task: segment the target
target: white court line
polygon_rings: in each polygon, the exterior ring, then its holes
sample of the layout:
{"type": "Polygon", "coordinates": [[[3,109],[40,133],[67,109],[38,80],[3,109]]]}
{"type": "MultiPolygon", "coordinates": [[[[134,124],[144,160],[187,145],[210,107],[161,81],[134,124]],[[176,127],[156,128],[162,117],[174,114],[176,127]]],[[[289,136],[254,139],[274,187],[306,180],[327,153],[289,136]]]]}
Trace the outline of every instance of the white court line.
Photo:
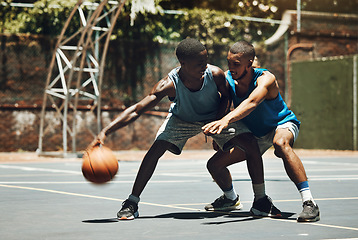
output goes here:
{"type": "Polygon", "coordinates": [[[309,177],[309,181],[324,181],[341,180],[358,180],[358,176],[352,177],[334,177],[326,176],[328,177],[322,176],[318,176],[320,177],[309,177]]]}
{"type": "Polygon", "coordinates": [[[339,168],[335,166],[330,167],[332,168],[308,168],[310,172],[330,172],[335,171],[333,172],[342,171],[356,171],[358,168],[358,167],[351,167],[339,168]]]}
{"type": "MultiPolygon", "coordinates": [[[[316,162],[310,161],[311,164],[318,164],[324,166],[332,165],[332,168],[327,168],[311,169],[310,172],[334,171],[353,171],[358,169],[358,164],[350,163],[328,163],[316,162]],[[340,168],[334,168],[334,166],[340,166],[340,168]],[[345,165],[347,167],[342,167],[345,165]]],[[[0,168],[7,169],[16,169],[26,171],[40,171],[55,172],[66,173],[77,174],[81,174],[80,170],[76,171],[66,170],[59,170],[46,168],[30,167],[26,166],[12,165],[0,164],[0,168]]],[[[166,169],[164,173],[158,168],[158,173],[165,175],[184,176],[191,176],[199,174],[206,174],[208,171],[201,171],[185,172],[187,173],[172,171],[174,172],[168,172],[166,169]]],[[[246,173],[247,171],[246,167],[234,168],[234,166],[229,166],[230,171],[233,173],[246,173]]],[[[266,172],[275,173],[284,172],[283,168],[280,167],[279,169],[275,168],[275,170],[271,169],[266,169],[266,172]]]]}
{"type": "MultiPolygon", "coordinates": [[[[329,201],[346,200],[358,200],[358,197],[341,197],[339,198],[314,198],[315,201],[329,201]]],[[[303,200],[299,199],[292,199],[288,200],[276,200],[273,202],[300,202],[303,200]]]]}
{"type": "Polygon", "coordinates": [[[313,164],[317,165],[326,166],[330,165],[333,166],[356,166],[357,168],[358,164],[358,163],[354,163],[353,161],[353,163],[341,162],[332,162],[316,161],[308,160],[304,160],[303,163],[306,164],[310,164],[314,165],[313,164]]]}
{"type": "Polygon", "coordinates": [[[358,240],[358,238],[343,238],[337,239],[339,238],[336,238],[332,239],[321,239],[324,240],[358,240]]]}
{"type": "MultiPolygon", "coordinates": [[[[45,172],[60,173],[73,174],[78,175],[82,175],[82,173],[80,170],[76,171],[66,170],[62,170],[43,168],[32,167],[22,166],[2,165],[0,165],[0,168],[7,169],[13,169],[25,171],[36,171],[45,172]]],[[[192,177],[209,177],[209,173],[205,171],[201,172],[197,172],[181,173],[176,172],[174,173],[169,173],[165,172],[161,173],[160,172],[155,175],[164,176],[180,176],[187,177],[185,176],[192,177]]],[[[136,175],[136,172],[131,173],[133,174],[127,173],[122,173],[124,174],[119,173],[117,173],[122,175],[120,176],[131,176],[136,175]]]]}
{"type": "MultiPolygon", "coordinates": [[[[339,229],[349,230],[358,231],[358,228],[350,227],[341,226],[335,225],[324,224],[316,222],[312,222],[314,223],[307,223],[306,224],[318,226],[323,227],[339,229]]],[[[283,219],[270,218],[270,219],[280,221],[286,222],[290,222],[290,221],[283,219]]],[[[304,224],[305,224],[305,223],[301,223],[304,224]]]]}
{"type": "MultiPolygon", "coordinates": [[[[7,169],[14,169],[26,171],[33,171],[31,172],[38,171],[42,172],[61,173],[78,175],[82,175],[82,172],[79,170],[77,171],[65,170],[52,169],[44,168],[31,167],[23,166],[1,165],[0,164],[0,168],[7,169]]],[[[346,175],[342,177],[341,175],[320,175],[318,176],[309,176],[309,180],[358,180],[358,175],[346,175]]],[[[201,172],[179,173],[161,173],[159,172],[155,175],[162,176],[170,176],[191,177],[202,177],[206,178],[209,177],[208,173],[205,171],[201,172]]],[[[277,178],[287,178],[287,176],[270,176],[266,175],[265,177],[266,179],[277,178]]],[[[245,174],[248,172],[246,171],[231,171],[232,174],[245,174]]],[[[135,173],[131,174],[125,173],[117,173],[123,176],[131,176],[137,174],[135,173]]],[[[282,172],[282,170],[277,171],[266,171],[270,173],[277,172],[282,172]]],[[[347,171],[352,171],[355,169],[348,169],[343,169],[347,171]]],[[[333,169],[326,169],[329,171],[333,171],[333,169]]],[[[322,169],[318,170],[319,171],[325,171],[322,169]]],[[[314,172],[315,170],[310,171],[314,172]]],[[[334,169],[336,171],[338,169],[334,169]]]]}
{"type": "MultiPolygon", "coordinates": [[[[123,199],[114,198],[98,196],[83,194],[60,191],[48,189],[37,188],[20,186],[8,185],[0,184],[0,187],[11,188],[29,190],[36,191],[53,193],[66,195],[82,197],[107,200],[113,201],[122,202],[125,200],[123,199]]],[[[181,207],[172,205],[154,204],[156,203],[141,202],[141,204],[149,205],[154,206],[164,207],[180,209],[185,210],[191,210],[196,211],[197,209],[190,208],[186,207],[181,207]]]]}
{"type": "MultiPolygon", "coordinates": [[[[10,188],[21,189],[36,191],[46,192],[67,195],[81,197],[100,199],[121,202],[125,201],[122,199],[113,198],[98,196],[83,194],[67,192],[48,189],[35,188],[31,187],[16,186],[12,185],[6,185],[0,184],[0,187],[10,188]]],[[[170,208],[185,210],[195,211],[200,212],[206,212],[205,210],[197,209],[193,208],[183,207],[172,205],[154,204],[156,203],[141,202],[141,204],[149,205],[154,206],[170,208]]],[[[322,227],[340,229],[358,231],[358,228],[341,226],[325,224],[317,223],[318,222],[314,223],[309,223],[309,225],[313,225],[322,227]]],[[[277,221],[288,222],[297,224],[297,222],[295,221],[285,219],[271,218],[260,218],[261,219],[275,221],[277,221]]],[[[252,216],[235,212],[225,212],[226,214],[235,216],[254,217],[252,216]]]]}
{"type": "Polygon", "coordinates": [[[43,168],[28,167],[22,166],[3,165],[0,165],[0,168],[7,169],[14,169],[26,171],[39,171],[44,172],[61,173],[72,174],[79,175],[81,174],[82,176],[82,172],[80,171],[62,170],[53,169],[43,168]]]}
{"type": "MultiPolygon", "coordinates": [[[[334,180],[335,181],[340,180],[338,181],[351,180],[358,180],[358,175],[351,175],[339,176],[325,175],[322,175],[318,176],[308,176],[308,181],[330,181],[334,180]]],[[[289,176],[271,176],[265,175],[265,181],[281,180],[285,180],[290,181],[288,177],[289,176]]],[[[233,181],[243,180],[244,179],[242,175],[240,178],[233,178],[233,181]]]]}
{"type": "MultiPolygon", "coordinates": [[[[358,200],[358,197],[342,197],[340,198],[314,198],[315,201],[328,201],[345,200],[358,200]]],[[[303,200],[299,199],[287,199],[285,200],[274,200],[275,204],[277,202],[300,202],[303,200]]],[[[187,203],[185,204],[172,204],[176,206],[195,205],[205,205],[208,203],[187,203]]],[[[252,201],[239,201],[242,203],[252,203],[252,201]]]]}
{"type": "MultiPolygon", "coordinates": [[[[0,181],[0,184],[89,184],[90,182],[89,182],[85,180],[81,181],[28,181],[24,182],[18,181],[0,181]]],[[[152,180],[149,182],[154,183],[192,183],[201,182],[203,181],[195,180],[152,180]]],[[[108,183],[108,184],[117,183],[133,183],[133,180],[113,180],[108,183]]]]}

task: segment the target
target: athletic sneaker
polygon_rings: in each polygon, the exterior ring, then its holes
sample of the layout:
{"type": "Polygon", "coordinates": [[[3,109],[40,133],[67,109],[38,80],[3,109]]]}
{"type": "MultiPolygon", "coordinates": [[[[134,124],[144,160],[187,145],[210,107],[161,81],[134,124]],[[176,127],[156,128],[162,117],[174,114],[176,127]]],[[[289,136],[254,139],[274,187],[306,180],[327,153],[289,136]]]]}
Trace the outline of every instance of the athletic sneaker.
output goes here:
{"type": "Polygon", "coordinates": [[[119,220],[134,220],[132,219],[139,217],[138,206],[135,202],[133,202],[127,199],[122,203],[122,207],[120,211],[117,214],[118,221],[119,220]]]}
{"type": "Polygon", "coordinates": [[[297,221],[300,222],[312,222],[319,221],[320,219],[320,214],[318,205],[316,205],[310,200],[303,202],[303,210],[298,216],[297,221]]]}
{"type": "Polygon", "coordinates": [[[282,216],[281,211],[274,206],[272,202],[272,199],[266,195],[265,197],[261,198],[258,200],[253,202],[252,208],[250,210],[251,214],[255,215],[256,216],[261,216],[276,217],[280,217],[282,216]]]}
{"type": "Polygon", "coordinates": [[[210,211],[225,211],[238,210],[242,208],[243,206],[240,202],[239,196],[237,194],[237,198],[235,200],[231,200],[229,199],[224,195],[223,195],[218,198],[212,203],[205,206],[205,210],[210,211]]]}

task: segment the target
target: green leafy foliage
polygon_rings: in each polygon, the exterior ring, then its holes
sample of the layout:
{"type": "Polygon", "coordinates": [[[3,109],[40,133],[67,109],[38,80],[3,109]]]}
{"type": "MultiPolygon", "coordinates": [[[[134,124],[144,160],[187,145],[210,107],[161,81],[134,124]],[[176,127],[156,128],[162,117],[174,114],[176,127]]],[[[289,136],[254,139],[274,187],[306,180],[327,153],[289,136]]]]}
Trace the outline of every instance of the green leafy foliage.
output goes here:
{"type": "MultiPolygon", "coordinates": [[[[140,40],[153,40],[159,42],[180,40],[185,37],[195,37],[208,44],[218,43],[229,44],[240,39],[259,42],[269,37],[277,27],[269,24],[235,19],[235,16],[242,16],[269,19],[280,19],[283,12],[288,9],[296,9],[296,1],[286,0],[241,0],[237,1],[231,0],[200,0],[196,1],[188,0],[154,0],[158,11],[154,13],[138,12],[133,25],[130,18],[131,1],[126,2],[124,10],[117,21],[113,38],[140,40]],[[163,13],[162,9],[173,10],[181,10],[174,14],[163,13]]],[[[51,35],[59,35],[67,18],[78,0],[48,0],[27,0],[34,3],[34,8],[25,8],[13,7],[9,5],[13,0],[4,0],[0,12],[0,30],[4,33],[25,33],[51,35]]],[[[302,0],[301,6],[302,10],[335,12],[340,13],[349,13],[356,10],[358,5],[358,0],[302,0]]],[[[74,19],[71,23],[67,32],[72,33],[81,26],[77,14],[74,19]]]]}
{"type": "MultiPolygon", "coordinates": [[[[5,8],[0,11],[0,15],[2,15],[4,20],[1,24],[1,32],[8,33],[28,33],[35,34],[54,35],[58,35],[61,31],[65,22],[77,1],[75,0],[69,0],[65,1],[57,0],[41,0],[35,1],[33,7],[18,8],[20,7],[9,6],[12,1],[7,1],[8,4],[3,7],[5,8]]],[[[75,28],[79,26],[69,26],[75,28]]]]}
{"type": "MultiPolygon", "coordinates": [[[[238,39],[244,38],[248,40],[260,41],[272,33],[274,27],[267,24],[261,24],[250,22],[246,22],[234,19],[233,12],[241,16],[251,16],[269,18],[273,18],[273,12],[269,10],[273,0],[257,1],[252,1],[239,2],[226,0],[222,1],[190,1],[174,2],[156,0],[158,13],[138,13],[133,25],[131,25],[130,16],[130,11],[131,1],[127,1],[125,8],[117,21],[113,37],[117,38],[139,40],[153,40],[158,42],[171,41],[178,41],[185,37],[195,37],[208,44],[219,43],[227,44],[238,39]],[[175,14],[169,14],[162,11],[162,6],[171,7],[183,7],[181,13],[175,14]]],[[[8,4],[1,9],[0,13],[4,20],[1,24],[1,31],[7,33],[25,33],[51,35],[59,35],[67,18],[77,1],[75,0],[64,1],[58,0],[40,0],[34,2],[34,8],[24,8],[10,7],[8,4]]],[[[80,27],[80,19],[75,19],[71,23],[67,32],[71,33],[80,27]]]]}

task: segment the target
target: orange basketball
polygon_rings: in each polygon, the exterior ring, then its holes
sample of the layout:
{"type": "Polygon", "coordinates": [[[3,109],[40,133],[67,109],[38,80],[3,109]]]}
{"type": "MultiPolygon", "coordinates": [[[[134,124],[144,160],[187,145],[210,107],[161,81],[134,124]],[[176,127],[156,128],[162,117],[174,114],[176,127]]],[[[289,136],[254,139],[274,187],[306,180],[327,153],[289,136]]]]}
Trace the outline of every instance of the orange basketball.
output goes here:
{"type": "Polygon", "coordinates": [[[84,177],[88,180],[93,183],[100,184],[105,183],[113,179],[116,174],[118,170],[118,162],[114,154],[108,147],[102,146],[98,146],[87,152],[83,155],[82,172],[84,177]]]}

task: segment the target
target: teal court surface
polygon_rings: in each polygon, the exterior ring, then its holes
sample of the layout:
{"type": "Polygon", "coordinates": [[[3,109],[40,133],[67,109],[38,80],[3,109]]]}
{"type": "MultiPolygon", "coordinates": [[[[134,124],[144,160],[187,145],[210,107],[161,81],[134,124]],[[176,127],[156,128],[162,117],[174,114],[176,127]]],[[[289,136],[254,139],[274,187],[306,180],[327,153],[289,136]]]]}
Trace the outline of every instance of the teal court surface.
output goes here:
{"type": "Polygon", "coordinates": [[[286,174],[281,160],[270,154],[264,156],[266,191],[283,214],[283,218],[258,218],[250,216],[253,194],[245,162],[230,166],[235,188],[244,206],[242,210],[227,213],[223,212],[206,212],[203,207],[220,196],[221,192],[206,170],[206,162],[212,151],[187,151],[181,156],[165,155],[159,162],[154,175],[143,192],[139,206],[140,217],[132,221],[117,221],[116,214],[129,194],[141,160],[141,154],[133,155],[130,151],[115,152],[120,160],[120,169],[114,180],[104,185],[94,185],[85,180],[81,172],[81,159],[68,159],[40,158],[30,154],[25,158],[20,158],[21,154],[0,154],[0,239],[5,240],[19,239],[23,240],[58,239],[64,240],[120,239],[243,239],[358,239],[358,155],[355,151],[347,154],[337,154],[329,152],[321,154],[303,154],[301,158],[306,169],[313,195],[321,210],[321,221],[314,223],[296,223],[296,216],[302,209],[299,193],[286,174]]]}

